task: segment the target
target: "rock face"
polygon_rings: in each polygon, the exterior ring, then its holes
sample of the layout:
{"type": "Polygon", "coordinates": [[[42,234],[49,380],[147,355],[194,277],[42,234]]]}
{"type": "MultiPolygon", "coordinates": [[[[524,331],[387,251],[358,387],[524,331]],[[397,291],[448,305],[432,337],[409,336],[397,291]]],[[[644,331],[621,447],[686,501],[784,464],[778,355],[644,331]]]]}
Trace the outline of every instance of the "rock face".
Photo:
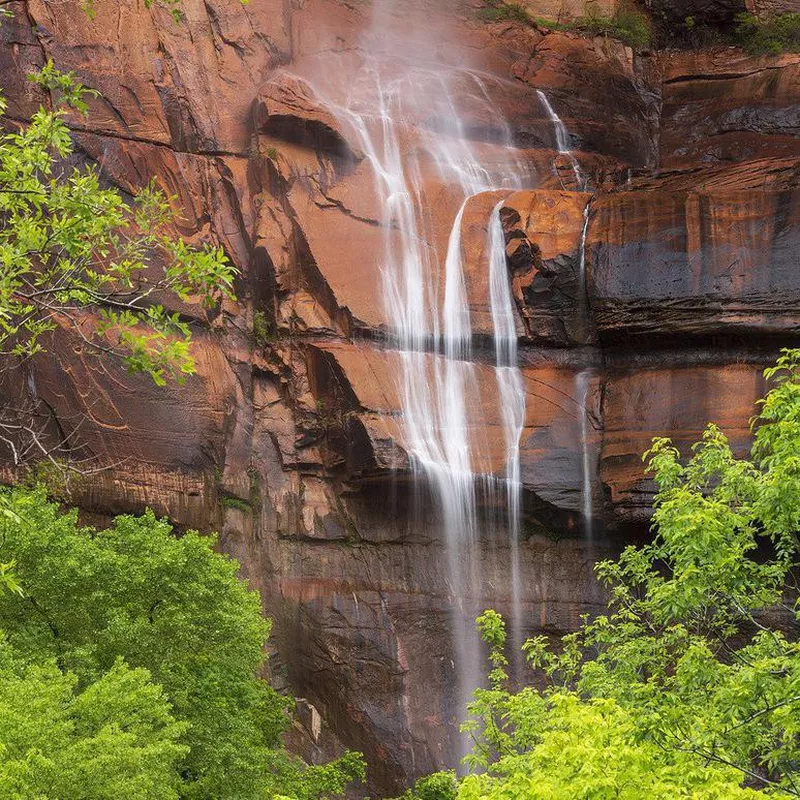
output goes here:
{"type": "Polygon", "coordinates": [[[796,266],[800,235],[800,207],[798,203],[798,161],[773,158],[730,167],[703,169],[634,182],[629,189],[600,196],[592,206],[592,218],[587,239],[589,295],[599,336],[606,341],[630,340],[634,336],[664,337],[679,334],[683,338],[720,335],[765,336],[795,333],[800,323],[795,304],[800,288],[796,266]]]}
{"type": "MultiPolygon", "coordinates": [[[[507,136],[525,167],[525,190],[481,193],[465,206],[461,249],[476,358],[471,433],[483,440],[481,471],[503,472],[503,444],[492,358],[486,240],[489,211],[500,201],[526,405],[522,438],[524,618],[529,631],[569,631],[604,601],[590,566],[629,537],[645,534],[653,488],[643,473],[641,454],[654,436],[669,435],[686,446],[713,420],[744,450],[763,367],[800,336],[798,57],[750,57],[731,49],[637,55],[617,41],[475,19],[475,3],[408,0],[399,7],[320,0],[185,0],[180,25],[158,6],[96,0],[93,20],[70,7],[30,0],[1,26],[0,71],[11,118],[24,121],[45,98],[23,75],[49,58],[101,92],[88,116],[71,119],[77,145],[111,182],[130,192],[154,175],[182,208],[181,235],[219,241],[239,269],[238,295],[194,341],[199,373],[184,386],[159,389],[85,354],[64,335],[29,367],[28,382],[54,430],[74,435],[80,453],[110,467],[72,486],[74,500],[90,513],[107,515],[151,506],[180,525],[221,532],[220,546],[237,557],[274,620],[273,676],[303,698],[310,729],[300,741],[311,758],[345,745],[366,753],[373,792],[395,793],[413,776],[453,761],[455,704],[445,545],[430,490],[412,474],[381,270],[387,240],[374,171],[353,120],[325,100],[329,77],[355,75],[376,13],[384,30],[400,30],[411,56],[451,66],[470,53],[470,69],[458,79],[489,94],[508,125],[476,105],[464,109],[465,129],[483,163],[492,164],[507,136]],[[568,131],[573,156],[557,151],[556,131],[537,90],[543,90],[568,131]],[[584,536],[584,463],[589,463],[594,538],[584,536]],[[418,37],[413,20],[424,19],[431,38],[418,37]]],[[[432,217],[425,247],[442,254],[458,205],[453,187],[422,160],[420,184],[432,217]]],[[[474,606],[509,611],[511,558],[508,542],[487,539],[481,546],[483,582],[474,606]]],[[[447,118],[410,119],[403,152],[414,152],[423,133],[450,135],[447,118]]]]}
{"type": "Polygon", "coordinates": [[[800,118],[797,87],[800,82],[800,54],[789,54],[778,57],[751,57],[730,47],[701,52],[672,53],[662,60],[662,123],[660,139],[661,159],[663,167],[678,167],[700,163],[738,162],[770,157],[779,158],[796,158],[800,118]]]}

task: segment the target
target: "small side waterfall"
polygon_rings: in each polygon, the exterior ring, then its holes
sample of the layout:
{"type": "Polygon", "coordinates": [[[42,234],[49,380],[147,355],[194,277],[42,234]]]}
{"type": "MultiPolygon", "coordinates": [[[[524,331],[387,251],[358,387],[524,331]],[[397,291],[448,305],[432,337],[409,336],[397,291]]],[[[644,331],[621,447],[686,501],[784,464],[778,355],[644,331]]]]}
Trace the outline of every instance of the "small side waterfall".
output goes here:
{"type": "Polygon", "coordinates": [[[576,377],[576,392],[580,418],[579,425],[582,459],[581,508],[584,524],[584,531],[587,538],[591,541],[593,537],[593,529],[594,509],[593,505],[594,461],[592,449],[590,445],[590,394],[592,374],[590,370],[582,370],[576,377]]]}
{"type": "Polygon", "coordinates": [[[586,241],[589,223],[590,201],[584,206],[583,217],[583,223],[579,247],[578,293],[578,308],[583,316],[588,312],[588,290],[586,270],[586,241]]]}
{"type": "MultiPolygon", "coordinates": [[[[591,541],[593,537],[593,524],[594,514],[592,489],[595,477],[593,459],[589,441],[590,421],[589,413],[591,380],[592,375],[591,370],[582,370],[576,377],[576,393],[580,416],[580,430],[582,461],[582,476],[581,495],[582,513],[586,537],[591,541]]],[[[584,315],[588,310],[588,294],[586,270],[586,241],[589,223],[590,203],[586,203],[583,214],[584,220],[579,247],[579,307],[584,315]]]]}
{"type": "Polygon", "coordinates": [[[567,130],[561,119],[554,110],[545,93],[541,90],[537,90],[537,94],[553,124],[556,141],[556,146],[559,153],[567,156],[571,164],[577,183],[579,189],[583,189],[586,185],[586,181],[579,164],[577,160],[572,153],[570,138],[567,130]]]}

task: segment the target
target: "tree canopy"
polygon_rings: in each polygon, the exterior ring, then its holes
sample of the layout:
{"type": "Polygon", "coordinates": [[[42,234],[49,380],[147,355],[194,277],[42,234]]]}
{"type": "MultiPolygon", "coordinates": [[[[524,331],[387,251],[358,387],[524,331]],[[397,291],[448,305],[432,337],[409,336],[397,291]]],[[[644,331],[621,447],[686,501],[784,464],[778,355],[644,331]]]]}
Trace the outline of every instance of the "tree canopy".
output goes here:
{"type": "Polygon", "coordinates": [[[176,768],[189,750],[180,740],[188,725],[176,721],[161,687],[153,683],[147,669],[131,669],[120,658],[102,676],[81,690],[75,673],[60,671],[55,662],[25,663],[6,642],[0,646],[0,794],[7,798],[58,798],[62,800],[117,800],[122,797],[134,800],[178,800],[179,773],[176,768]]]}
{"type": "Polygon", "coordinates": [[[269,624],[262,616],[259,596],[235,575],[239,564],[213,550],[214,539],[189,531],[179,537],[152,514],[119,517],[104,531],[79,525],[76,511],[64,512],[40,491],[15,490],[6,495],[13,517],[0,517],[0,556],[12,559],[22,594],[7,591],[0,595],[0,629],[6,633],[0,660],[0,718],[0,770],[25,783],[31,797],[69,798],[75,770],[85,770],[87,780],[108,779],[109,792],[74,797],[118,797],[259,800],[281,793],[301,800],[336,795],[348,781],[363,775],[361,758],[352,754],[323,767],[308,767],[283,751],[280,737],[287,723],[286,701],[262,677],[269,624]],[[85,755],[72,772],[59,769],[68,748],[85,755]],[[42,693],[42,704],[16,703],[13,698],[42,693]],[[139,786],[132,778],[143,758],[149,767],[139,786]],[[109,770],[94,763],[108,743],[109,770]],[[115,691],[116,700],[104,706],[115,691]]]}

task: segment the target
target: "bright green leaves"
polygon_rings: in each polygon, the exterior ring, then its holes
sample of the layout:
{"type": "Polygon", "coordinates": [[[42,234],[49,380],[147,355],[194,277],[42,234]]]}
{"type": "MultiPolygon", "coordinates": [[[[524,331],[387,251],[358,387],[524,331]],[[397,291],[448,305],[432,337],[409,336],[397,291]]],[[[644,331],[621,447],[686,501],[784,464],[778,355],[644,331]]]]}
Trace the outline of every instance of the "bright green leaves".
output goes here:
{"type": "Polygon", "coordinates": [[[544,703],[539,695],[529,692],[515,696],[512,715],[517,718],[532,718],[537,721],[536,733],[519,752],[499,758],[485,773],[467,776],[462,782],[458,794],[459,800],[573,800],[577,798],[620,798],[624,800],[689,798],[709,800],[758,797],[760,793],[738,787],[740,776],[735,769],[721,765],[702,766],[680,751],[666,751],[639,736],[635,720],[613,699],[596,699],[585,702],[572,693],[552,693],[544,703]]]}
{"type": "Polygon", "coordinates": [[[506,640],[505,624],[501,616],[492,610],[488,610],[478,617],[476,623],[482,638],[490,647],[490,660],[493,666],[493,670],[490,674],[490,680],[493,687],[499,684],[508,677],[504,669],[509,664],[503,650],[506,640]]]}
{"type": "Polygon", "coordinates": [[[88,112],[88,106],[84,98],[88,96],[99,96],[98,91],[87,88],[77,80],[73,72],[64,73],[56,69],[53,61],[49,59],[39,71],[30,75],[30,79],[42,88],[52,93],[57,105],[64,107],[70,107],[84,114],[88,112]]]}
{"type": "Polygon", "coordinates": [[[458,792],[458,781],[453,771],[443,771],[420,778],[411,789],[407,790],[398,800],[455,800],[458,792]]]}
{"type": "MultiPolygon", "coordinates": [[[[12,559],[5,562],[0,561],[0,595],[4,592],[11,592],[20,596],[24,596],[22,588],[17,579],[15,571],[16,560],[12,559]]],[[[8,500],[4,497],[0,497],[0,517],[15,525],[20,525],[24,524],[23,519],[11,508],[8,500]]]]}
{"type": "Polygon", "coordinates": [[[269,775],[262,796],[271,800],[316,800],[320,798],[331,798],[340,796],[349,783],[362,780],[365,776],[365,766],[362,754],[348,751],[341,757],[327,764],[316,766],[308,766],[299,759],[280,753],[269,763],[269,775]]]}
{"type": "Polygon", "coordinates": [[[775,366],[765,371],[765,377],[774,383],[774,387],[762,401],[759,416],[754,422],[755,434],[753,458],[763,476],[759,484],[759,491],[753,499],[753,515],[760,520],[773,540],[781,558],[790,560],[798,548],[798,533],[800,529],[800,503],[796,495],[796,487],[800,481],[800,350],[784,350],[775,366]]]}
{"type": "Polygon", "coordinates": [[[261,616],[259,597],[236,578],[236,563],[212,552],[213,540],[190,532],[179,539],[172,536],[170,527],[149,514],[139,518],[119,517],[112,528],[102,531],[78,527],[74,513],[64,515],[41,494],[12,493],[13,508],[25,521],[25,525],[0,523],[3,544],[0,552],[15,557],[17,575],[26,595],[22,598],[6,594],[0,598],[0,629],[5,630],[10,644],[26,659],[37,661],[55,659],[61,668],[77,675],[79,688],[98,680],[122,657],[129,665],[146,668],[163,688],[177,718],[191,725],[181,740],[191,748],[180,764],[194,788],[183,796],[213,796],[231,772],[230,784],[241,788],[227,797],[250,797],[244,787],[252,785],[269,750],[276,747],[285,722],[284,703],[256,674],[263,662],[268,625],[261,616]]]}
{"type": "Polygon", "coordinates": [[[82,690],[74,673],[60,671],[54,661],[25,665],[4,641],[0,644],[0,793],[2,797],[49,798],[61,800],[83,800],[88,797],[100,800],[117,800],[122,797],[134,800],[168,800],[178,797],[178,774],[175,768],[188,750],[179,742],[188,725],[176,721],[161,688],[153,683],[146,669],[131,669],[119,659],[99,679],[82,690]]]}
{"type": "Polygon", "coordinates": [[[148,373],[158,385],[194,373],[195,365],[190,353],[191,330],[187,322],[163,304],[171,299],[212,309],[222,297],[231,297],[235,272],[219,246],[191,247],[169,232],[175,218],[171,203],[151,181],[128,206],[118,190],[102,186],[98,172],[90,167],[68,169],[62,161],[74,150],[65,118],[68,107],[86,113],[86,95],[93,94],[68,73],[60,73],[50,61],[32,78],[55,97],[55,110],[40,109],[25,129],[0,135],[0,352],[27,358],[44,348],[45,334],[60,328],[70,330],[85,350],[120,357],[131,371],[148,373]]]}
{"type": "MultiPolygon", "coordinates": [[[[110,784],[88,783],[86,794],[72,794],[73,784],[57,780],[61,762],[53,758],[53,782],[40,795],[51,800],[106,798],[265,800],[277,794],[304,800],[339,795],[348,783],[363,776],[363,759],[354,753],[323,766],[309,767],[283,750],[280,737],[287,724],[288,699],[278,695],[260,676],[269,624],[262,616],[260,597],[236,577],[238,563],[213,551],[214,539],[190,531],[175,537],[170,525],[147,513],[141,517],[121,516],[105,531],[79,526],[76,511],[65,513],[41,491],[13,490],[0,495],[9,514],[0,516],[0,560],[15,559],[15,573],[25,594],[0,593],[0,630],[5,631],[6,652],[0,646],[0,711],[5,688],[11,693],[17,679],[2,672],[2,652],[13,653],[22,680],[29,680],[33,667],[69,680],[61,689],[65,734],[77,740],[72,755],[87,781],[100,781],[102,774],[93,777],[91,759],[126,759],[132,773],[141,773],[142,788],[121,768],[110,784]],[[82,712],[80,724],[73,717],[72,704],[82,712]]],[[[7,764],[11,751],[2,749],[3,722],[0,718],[0,782],[4,768],[15,774],[19,767],[7,764]]],[[[23,722],[44,738],[52,711],[45,708],[39,732],[37,717],[23,722]]],[[[27,759],[28,750],[18,743],[14,762],[27,759]]]]}
{"type": "Polygon", "coordinates": [[[16,578],[14,570],[15,565],[15,561],[13,560],[6,562],[0,562],[0,590],[13,592],[21,596],[23,595],[22,589],[16,578]]]}
{"type": "Polygon", "coordinates": [[[546,636],[532,639],[523,646],[529,664],[540,673],[545,688],[509,692],[504,686],[504,626],[497,614],[486,611],[477,624],[490,649],[493,668],[490,689],[477,690],[466,727],[478,741],[469,762],[487,772],[463,779],[458,795],[461,800],[507,798],[727,798],[800,796],[800,621],[792,577],[797,570],[800,517],[800,351],[783,351],[777,365],[764,373],[772,385],[756,419],[752,461],[735,457],[723,432],[710,425],[685,464],[668,439],[657,439],[645,457],[658,485],[653,522],[654,540],[644,547],[627,547],[618,560],[599,563],[596,572],[611,593],[607,613],[585,623],[553,648],[546,636]]]}

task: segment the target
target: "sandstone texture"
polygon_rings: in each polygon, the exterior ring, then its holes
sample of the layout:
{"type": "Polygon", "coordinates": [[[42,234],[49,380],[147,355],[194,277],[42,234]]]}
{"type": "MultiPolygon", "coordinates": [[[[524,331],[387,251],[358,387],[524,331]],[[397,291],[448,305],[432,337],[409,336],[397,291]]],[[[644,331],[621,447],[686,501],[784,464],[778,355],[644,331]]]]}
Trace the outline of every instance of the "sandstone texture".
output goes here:
{"type": "MultiPolygon", "coordinates": [[[[23,122],[46,99],[24,75],[49,59],[101,93],[86,116],[69,119],[80,152],[109,182],[131,192],[154,176],[181,209],[180,235],[219,242],[240,271],[236,295],[194,339],[198,373],[181,386],[158,387],[85,353],[65,334],[27,367],[26,382],[54,435],[71,435],[76,454],[108,468],[75,481],[71,496],[88,513],[103,516],[151,507],[180,526],[220,532],[220,547],[237,557],[275,623],[271,647],[273,679],[302,698],[307,731],[291,741],[313,759],[345,746],[366,753],[373,793],[398,793],[411,777],[453,761],[453,671],[445,547],[429,492],[411,473],[398,384],[398,353],[391,347],[381,274],[384,239],[374,173],[353,123],[327,102],[329,77],[355,75],[375,4],[326,0],[184,0],[179,25],[165,9],[128,0],[96,0],[92,19],[74,5],[29,0],[0,26],[0,72],[11,119],[23,122]]],[[[465,207],[462,246],[476,357],[470,398],[484,471],[504,471],[497,387],[493,373],[485,241],[488,213],[500,200],[526,403],[522,440],[524,611],[529,631],[558,635],[604,602],[591,564],[646,533],[653,490],[640,461],[653,436],[670,436],[684,448],[713,420],[745,451],[763,369],[783,347],[800,341],[800,57],[752,57],[731,48],[638,54],[615,40],[475,19],[480,2],[408,0],[386,14],[386,28],[407,32],[407,49],[443,65],[466,57],[508,123],[504,127],[479,104],[463,109],[466,129],[488,164],[500,154],[500,133],[512,142],[527,170],[524,190],[479,194],[465,207]],[[581,178],[563,152],[537,90],[543,90],[566,126],[581,178]],[[594,536],[584,536],[582,480],[589,459],[594,536]],[[424,19],[428,38],[416,40],[414,20],[424,19]]],[[[442,253],[459,203],[452,187],[423,162],[421,184],[432,218],[425,247],[442,253]]],[[[509,543],[482,542],[485,580],[472,599],[476,608],[509,609],[509,543]]],[[[412,119],[402,146],[412,152],[421,137],[448,120],[412,119]]],[[[685,3],[689,13],[730,14],[735,3],[685,3]]]]}

